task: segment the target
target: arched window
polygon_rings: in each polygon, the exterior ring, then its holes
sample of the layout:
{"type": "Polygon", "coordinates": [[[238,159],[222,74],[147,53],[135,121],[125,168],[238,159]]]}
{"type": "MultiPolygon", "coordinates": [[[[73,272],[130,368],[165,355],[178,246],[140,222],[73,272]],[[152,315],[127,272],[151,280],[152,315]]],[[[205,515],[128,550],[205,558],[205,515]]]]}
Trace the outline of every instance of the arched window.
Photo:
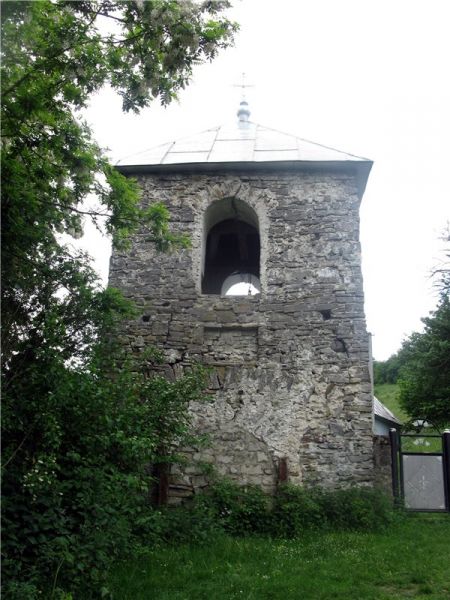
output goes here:
{"type": "Polygon", "coordinates": [[[213,203],[205,213],[204,240],[204,259],[202,281],[202,293],[213,294],[235,296],[260,294],[260,242],[258,218],[254,210],[240,200],[232,198],[223,200],[213,203]]]}

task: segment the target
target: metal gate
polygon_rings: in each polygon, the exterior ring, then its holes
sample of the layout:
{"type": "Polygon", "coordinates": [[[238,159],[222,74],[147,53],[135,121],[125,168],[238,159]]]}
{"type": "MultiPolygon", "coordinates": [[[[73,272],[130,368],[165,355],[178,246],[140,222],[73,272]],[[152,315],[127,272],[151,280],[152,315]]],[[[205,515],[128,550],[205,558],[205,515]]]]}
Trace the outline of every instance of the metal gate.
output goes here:
{"type": "Polygon", "coordinates": [[[442,435],[404,434],[399,434],[397,430],[390,429],[392,477],[392,483],[394,498],[403,504],[406,509],[416,511],[450,512],[450,432],[446,432],[442,435]]]}

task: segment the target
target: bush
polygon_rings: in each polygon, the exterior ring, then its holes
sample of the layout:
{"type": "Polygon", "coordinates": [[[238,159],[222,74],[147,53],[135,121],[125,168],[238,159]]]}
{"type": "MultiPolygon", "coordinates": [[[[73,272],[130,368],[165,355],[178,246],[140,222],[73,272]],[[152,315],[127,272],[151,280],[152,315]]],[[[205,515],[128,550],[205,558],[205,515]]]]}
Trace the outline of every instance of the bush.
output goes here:
{"type": "Polygon", "coordinates": [[[392,501],[380,489],[364,488],[352,488],[332,491],[316,490],[315,495],[316,501],[319,506],[326,527],[335,529],[372,531],[386,528],[393,520],[395,515],[392,501]]]}
{"type": "Polygon", "coordinates": [[[159,514],[149,506],[148,495],[152,480],[148,473],[148,463],[177,461],[175,454],[166,451],[177,441],[187,443],[192,440],[188,404],[191,399],[200,399],[205,380],[204,371],[194,369],[173,383],[159,376],[148,376],[151,365],[147,356],[135,360],[122,354],[119,349],[114,355],[110,345],[98,349],[88,366],[70,367],[56,359],[45,372],[33,364],[28,367],[27,378],[13,378],[3,398],[3,440],[4,454],[2,514],[3,540],[2,549],[3,595],[5,599],[56,597],[64,591],[86,600],[101,595],[106,573],[111,564],[121,556],[134,552],[138,545],[161,539],[166,526],[159,514]],[[37,394],[39,385],[51,388],[47,394],[37,394]]]}
{"type": "Polygon", "coordinates": [[[161,512],[161,527],[159,533],[159,541],[164,543],[175,544],[203,544],[215,538],[223,532],[221,526],[212,510],[206,504],[194,502],[184,506],[167,508],[161,512]]]}
{"type": "Polygon", "coordinates": [[[239,486],[227,480],[215,482],[204,494],[199,495],[196,501],[196,506],[210,513],[222,530],[232,535],[244,535],[254,533],[265,533],[269,530],[270,518],[269,506],[270,501],[267,495],[257,486],[239,486]]]}
{"type": "Polygon", "coordinates": [[[306,529],[320,528],[324,525],[323,516],[320,505],[316,501],[317,494],[312,491],[301,487],[290,485],[282,485],[275,498],[271,521],[272,529],[272,534],[277,537],[291,538],[296,537],[306,529]]]}
{"type": "Polygon", "coordinates": [[[286,485],[281,487],[276,496],[272,516],[272,535],[286,537],[296,537],[305,530],[318,529],[364,530],[369,531],[383,529],[393,522],[395,515],[392,501],[381,490],[369,488],[357,488],[330,490],[297,487],[292,485],[286,485]]]}
{"type": "Polygon", "coordinates": [[[322,529],[375,531],[383,529],[393,522],[395,515],[392,500],[379,490],[370,488],[357,488],[334,490],[301,487],[288,484],[280,487],[274,498],[268,496],[255,486],[240,486],[227,480],[221,480],[212,485],[207,491],[197,496],[190,506],[167,510],[162,538],[167,541],[184,542],[205,540],[221,531],[234,536],[251,535],[270,535],[274,537],[291,538],[299,536],[305,531],[322,529]]]}

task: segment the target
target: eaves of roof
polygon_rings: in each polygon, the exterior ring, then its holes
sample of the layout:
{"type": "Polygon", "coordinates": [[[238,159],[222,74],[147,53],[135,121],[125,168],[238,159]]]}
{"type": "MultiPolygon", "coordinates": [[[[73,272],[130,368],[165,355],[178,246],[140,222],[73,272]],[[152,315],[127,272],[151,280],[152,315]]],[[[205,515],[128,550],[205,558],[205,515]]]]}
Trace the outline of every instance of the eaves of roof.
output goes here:
{"type": "Polygon", "coordinates": [[[319,171],[326,172],[347,172],[355,175],[358,188],[359,199],[363,196],[373,162],[369,160],[309,161],[292,160],[288,161],[260,161],[256,162],[250,161],[207,162],[148,164],[138,164],[116,165],[115,167],[121,174],[129,176],[142,174],[161,173],[181,173],[186,174],[220,172],[259,172],[263,171],[304,172],[315,172],[319,171]]]}
{"type": "Polygon", "coordinates": [[[382,421],[390,424],[395,423],[393,424],[401,425],[401,421],[379,400],[374,395],[373,400],[374,404],[373,408],[375,417],[382,421]]]}

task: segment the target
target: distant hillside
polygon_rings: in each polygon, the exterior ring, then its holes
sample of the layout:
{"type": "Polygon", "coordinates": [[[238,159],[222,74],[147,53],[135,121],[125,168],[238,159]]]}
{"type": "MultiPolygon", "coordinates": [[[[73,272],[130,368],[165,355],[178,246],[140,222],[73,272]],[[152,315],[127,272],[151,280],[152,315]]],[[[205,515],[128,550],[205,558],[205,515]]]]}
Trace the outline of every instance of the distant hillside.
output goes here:
{"type": "Polygon", "coordinates": [[[374,385],[374,391],[375,395],[385,406],[391,410],[398,419],[402,422],[408,421],[408,416],[401,408],[397,396],[398,396],[399,388],[398,384],[385,383],[381,384],[374,385]]]}

